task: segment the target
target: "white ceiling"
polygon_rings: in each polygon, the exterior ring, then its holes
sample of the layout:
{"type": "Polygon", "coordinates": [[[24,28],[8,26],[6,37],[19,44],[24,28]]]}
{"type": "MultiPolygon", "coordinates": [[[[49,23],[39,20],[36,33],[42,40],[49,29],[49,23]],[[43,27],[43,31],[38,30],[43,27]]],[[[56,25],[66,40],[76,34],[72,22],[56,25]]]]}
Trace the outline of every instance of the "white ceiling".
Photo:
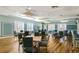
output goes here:
{"type": "Polygon", "coordinates": [[[60,6],[56,8],[51,8],[51,6],[29,6],[31,7],[23,6],[0,6],[0,15],[11,15],[22,14],[27,11],[27,8],[29,8],[29,9],[34,15],[31,16],[35,17],[33,16],[38,17],[43,17],[39,19],[45,20],[49,20],[48,19],[52,21],[52,18],[54,20],[55,19],[59,19],[72,18],[79,17],[75,15],[79,15],[79,6],[60,6]]]}

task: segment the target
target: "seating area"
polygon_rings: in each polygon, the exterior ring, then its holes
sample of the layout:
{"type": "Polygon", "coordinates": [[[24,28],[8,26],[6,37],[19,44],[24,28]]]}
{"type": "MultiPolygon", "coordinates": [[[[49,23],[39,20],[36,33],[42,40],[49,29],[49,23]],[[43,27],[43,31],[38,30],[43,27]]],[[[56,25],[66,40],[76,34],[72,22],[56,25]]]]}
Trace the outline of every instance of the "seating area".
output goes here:
{"type": "Polygon", "coordinates": [[[11,6],[12,7],[8,6],[3,6],[1,7],[0,8],[0,53],[78,53],[79,51],[79,7],[77,6],[59,6],[57,7],[53,6],[55,7],[49,6],[13,6],[15,7],[11,6]]]}
{"type": "Polygon", "coordinates": [[[75,48],[73,44],[73,43],[71,39],[72,39],[70,36],[65,38],[65,37],[62,39],[61,38],[63,37],[59,37],[61,36],[57,33],[55,33],[55,35],[54,33],[52,37],[52,35],[47,35],[49,36],[45,35],[45,37],[46,38],[42,39],[42,36],[29,36],[23,37],[23,40],[21,46],[20,44],[20,48],[19,45],[18,38],[13,37],[9,38],[11,37],[3,38],[0,40],[1,43],[0,46],[1,49],[0,50],[0,52],[8,53],[6,52],[10,53],[13,52],[14,53],[18,53],[16,52],[21,53],[69,53],[73,52],[71,53],[79,52],[78,49],[79,48],[75,46],[75,48]],[[2,46],[4,47],[2,49],[1,45],[2,46]],[[12,46],[15,45],[15,47],[12,46]],[[62,40],[62,42],[60,41],[62,40]],[[2,44],[3,43],[5,44],[2,44]],[[8,46],[5,46],[6,45],[8,46]]]}

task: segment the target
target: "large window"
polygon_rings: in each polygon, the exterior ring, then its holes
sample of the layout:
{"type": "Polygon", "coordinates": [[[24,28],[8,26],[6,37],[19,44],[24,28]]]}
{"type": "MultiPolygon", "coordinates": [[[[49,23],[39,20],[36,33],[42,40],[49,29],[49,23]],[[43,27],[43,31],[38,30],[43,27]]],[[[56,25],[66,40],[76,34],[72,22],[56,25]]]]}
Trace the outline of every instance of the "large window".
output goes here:
{"type": "Polygon", "coordinates": [[[27,23],[27,31],[33,31],[33,23],[27,23]]]}
{"type": "Polygon", "coordinates": [[[58,31],[63,31],[67,29],[66,24],[58,24],[58,31]]]}
{"type": "Polygon", "coordinates": [[[16,32],[20,32],[20,30],[24,30],[24,23],[19,21],[15,21],[14,25],[14,29],[16,32]]]}
{"type": "Polygon", "coordinates": [[[39,26],[39,30],[42,30],[42,24],[39,24],[38,28],[39,26]]]}
{"type": "Polygon", "coordinates": [[[48,31],[52,31],[55,30],[55,24],[48,24],[48,31]]]}

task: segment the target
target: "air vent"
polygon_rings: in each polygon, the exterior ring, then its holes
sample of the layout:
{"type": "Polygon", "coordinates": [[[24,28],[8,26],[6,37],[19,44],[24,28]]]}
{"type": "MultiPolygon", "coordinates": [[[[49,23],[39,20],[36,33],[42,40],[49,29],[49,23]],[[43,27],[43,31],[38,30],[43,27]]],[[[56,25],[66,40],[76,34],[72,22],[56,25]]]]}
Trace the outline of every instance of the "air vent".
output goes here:
{"type": "Polygon", "coordinates": [[[58,8],[60,6],[51,6],[51,8],[58,8]]]}
{"type": "Polygon", "coordinates": [[[78,16],[79,16],[79,14],[75,15],[78,16]]]}

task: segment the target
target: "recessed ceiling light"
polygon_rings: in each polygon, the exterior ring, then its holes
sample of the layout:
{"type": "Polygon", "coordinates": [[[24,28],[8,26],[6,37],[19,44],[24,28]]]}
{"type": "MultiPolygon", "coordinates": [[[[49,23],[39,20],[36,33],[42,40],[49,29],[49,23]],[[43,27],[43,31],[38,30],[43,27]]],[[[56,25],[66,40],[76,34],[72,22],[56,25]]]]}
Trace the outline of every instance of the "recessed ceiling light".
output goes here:
{"type": "Polygon", "coordinates": [[[70,20],[62,20],[59,22],[68,22],[70,20]]]}

